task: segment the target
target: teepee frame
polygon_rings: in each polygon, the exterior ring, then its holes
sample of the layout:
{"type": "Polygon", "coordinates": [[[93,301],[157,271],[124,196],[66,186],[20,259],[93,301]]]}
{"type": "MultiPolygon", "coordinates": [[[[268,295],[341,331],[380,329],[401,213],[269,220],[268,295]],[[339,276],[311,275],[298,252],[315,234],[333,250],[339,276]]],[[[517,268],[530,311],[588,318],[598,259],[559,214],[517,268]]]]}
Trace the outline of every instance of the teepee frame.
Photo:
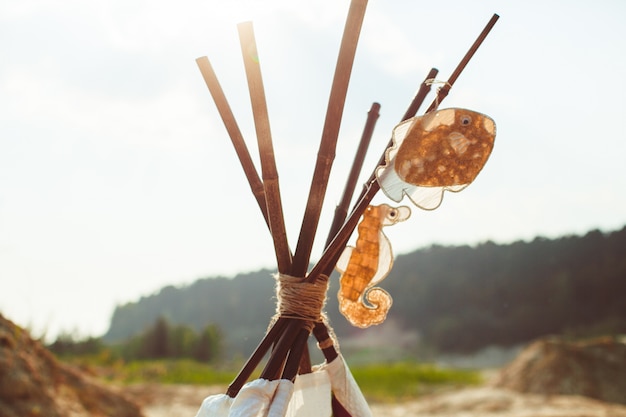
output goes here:
{"type": "MultiPolygon", "coordinates": [[[[351,0],[333,79],[320,145],[296,249],[292,254],[288,244],[266,101],[252,23],[247,22],[237,25],[252,107],[261,165],[261,177],[259,176],[237,123],[215,73],[207,57],[200,57],[196,61],[232,142],[246,177],[271,234],[279,273],[301,278],[303,282],[314,283],[323,276],[328,277],[357,225],[359,219],[379,189],[374,173],[369,177],[353,208],[348,211],[378,115],[380,104],[373,103],[368,115],[361,140],[340,202],[336,208],[334,218],[326,240],[325,251],[311,270],[307,271],[333,161],[352,67],[366,7],[368,0],[351,0]]],[[[312,330],[328,363],[339,355],[329,338],[328,330],[323,322],[306,323],[304,318],[279,316],[226,391],[229,397],[235,397],[273,345],[272,351],[260,377],[267,380],[286,379],[294,381],[298,373],[309,373],[311,369],[307,345],[312,330]]],[[[498,15],[494,14],[447,81],[437,92],[436,97],[426,112],[437,108],[498,19],[498,15]]],[[[416,115],[431,88],[432,81],[439,71],[433,67],[427,75],[401,120],[406,120],[416,115]]],[[[334,415],[349,415],[337,402],[333,401],[334,415]]],[[[384,163],[384,153],[379,164],[384,163]]]]}

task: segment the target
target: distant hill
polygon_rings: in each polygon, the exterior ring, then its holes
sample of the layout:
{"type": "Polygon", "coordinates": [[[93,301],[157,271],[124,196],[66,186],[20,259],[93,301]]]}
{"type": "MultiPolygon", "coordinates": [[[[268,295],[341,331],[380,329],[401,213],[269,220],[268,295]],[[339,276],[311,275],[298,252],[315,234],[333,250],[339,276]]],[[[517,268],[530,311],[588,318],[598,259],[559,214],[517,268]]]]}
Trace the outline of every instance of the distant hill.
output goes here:
{"type": "MultiPolygon", "coordinates": [[[[393,270],[381,285],[395,298],[388,319],[404,331],[417,333],[424,344],[441,352],[469,353],[490,345],[511,346],[551,334],[563,334],[573,336],[591,336],[603,334],[626,333],[626,228],[606,234],[595,230],[583,236],[568,236],[556,239],[537,238],[529,242],[520,241],[504,245],[488,242],[473,246],[434,246],[396,257],[393,270]]],[[[105,341],[112,342],[123,340],[145,329],[161,315],[174,323],[187,324],[199,330],[209,322],[218,324],[226,335],[229,352],[247,356],[260,340],[275,309],[274,282],[268,269],[227,278],[205,278],[185,287],[165,287],[157,293],[116,308],[105,341]]],[[[339,339],[364,331],[352,328],[338,312],[336,298],[338,278],[333,275],[326,309],[339,339]]]]}

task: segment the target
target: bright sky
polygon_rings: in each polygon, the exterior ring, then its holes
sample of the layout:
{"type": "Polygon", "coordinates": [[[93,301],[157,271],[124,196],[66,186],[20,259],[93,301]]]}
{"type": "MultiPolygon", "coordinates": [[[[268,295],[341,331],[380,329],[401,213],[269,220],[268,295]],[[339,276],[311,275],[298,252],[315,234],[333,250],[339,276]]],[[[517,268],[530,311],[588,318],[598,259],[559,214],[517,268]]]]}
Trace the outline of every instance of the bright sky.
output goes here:
{"type": "MultiPolygon", "coordinates": [[[[104,334],[115,306],[152,293],[166,285],[184,285],[206,276],[226,275],[275,266],[271,240],[216,109],[194,60],[205,55],[210,58],[256,161],[256,139],[235,24],[253,19],[267,98],[290,245],[295,248],[313,170],[341,36],[349,4],[347,0],[289,1],[247,1],[185,0],[174,2],[135,0],[82,1],[8,0],[0,1],[0,313],[49,337],[62,330],[94,335],[104,334]]],[[[334,166],[319,229],[325,237],[371,103],[377,100],[382,106],[363,177],[368,176],[418,86],[431,67],[438,67],[440,79],[446,79],[494,12],[502,16],[441,107],[464,107],[490,115],[498,127],[495,149],[476,182],[459,194],[447,194],[440,209],[428,213],[414,208],[411,219],[386,231],[397,254],[433,244],[473,244],[490,239],[500,243],[584,232],[591,229],[614,230],[626,224],[626,176],[623,159],[626,152],[626,24],[625,1],[448,1],[370,0],[355,59],[334,166]]],[[[318,257],[324,238],[316,239],[313,258],[318,257]]]]}

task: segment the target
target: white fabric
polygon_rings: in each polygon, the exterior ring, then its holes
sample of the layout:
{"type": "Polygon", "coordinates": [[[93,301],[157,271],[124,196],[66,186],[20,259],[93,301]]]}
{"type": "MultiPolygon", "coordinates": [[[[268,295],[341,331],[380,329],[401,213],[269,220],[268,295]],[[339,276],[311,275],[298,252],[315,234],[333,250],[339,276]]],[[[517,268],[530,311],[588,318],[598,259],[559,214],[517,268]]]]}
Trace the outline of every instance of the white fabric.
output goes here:
{"type": "Polygon", "coordinates": [[[222,416],[227,417],[232,404],[234,399],[225,394],[216,394],[208,397],[203,401],[199,410],[195,417],[203,417],[222,416]]]}
{"type": "Polygon", "coordinates": [[[330,417],[332,414],[331,399],[331,387],[328,373],[324,370],[307,374],[298,375],[295,382],[293,394],[285,417],[330,417]]]}
{"type": "Polygon", "coordinates": [[[331,389],[336,398],[352,417],[372,417],[371,411],[343,358],[340,354],[334,361],[317,366],[315,372],[297,376],[295,384],[287,380],[268,381],[263,379],[258,379],[247,383],[235,398],[231,398],[224,394],[209,396],[204,400],[196,417],[328,417],[332,416],[331,397],[331,389]]]}
{"type": "Polygon", "coordinates": [[[197,417],[282,417],[286,415],[289,402],[293,392],[294,384],[288,380],[280,380],[270,381],[262,379],[257,379],[246,384],[234,399],[229,397],[225,394],[214,395],[206,398],[203,402],[196,416],[197,417]]]}
{"type": "Polygon", "coordinates": [[[366,401],[342,356],[340,354],[336,359],[329,363],[325,363],[316,368],[319,370],[325,370],[328,374],[330,379],[332,391],[336,398],[351,416],[356,417],[373,417],[372,413],[366,401]]]}

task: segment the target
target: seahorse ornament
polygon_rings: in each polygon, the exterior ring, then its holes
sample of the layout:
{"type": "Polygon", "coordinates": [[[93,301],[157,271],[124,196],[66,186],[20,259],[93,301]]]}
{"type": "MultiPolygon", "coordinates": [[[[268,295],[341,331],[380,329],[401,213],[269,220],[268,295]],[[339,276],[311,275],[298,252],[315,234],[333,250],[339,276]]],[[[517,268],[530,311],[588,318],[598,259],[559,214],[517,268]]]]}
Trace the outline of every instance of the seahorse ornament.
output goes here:
{"type": "Polygon", "coordinates": [[[350,246],[346,247],[336,265],[336,269],[342,274],[340,280],[340,289],[338,295],[339,309],[352,325],[364,328],[383,322],[392,303],[392,298],[385,290],[374,286],[386,277],[391,269],[393,262],[393,256],[390,242],[381,229],[385,226],[392,225],[405,220],[410,216],[410,207],[404,206],[395,208],[385,204],[375,206],[368,206],[363,215],[358,227],[358,238],[354,247],[350,246]]]}
{"type": "Polygon", "coordinates": [[[395,127],[393,131],[393,144],[386,152],[386,164],[377,169],[376,174],[381,189],[391,199],[399,203],[405,194],[418,207],[428,210],[436,209],[441,203],[445,190],[456,192],[463,190],[473,181],[485,164],[493,148],[496,132],[495,122],[489,116],[469,110],[457,108],[447,108],[409,119],[395,127]]]}

